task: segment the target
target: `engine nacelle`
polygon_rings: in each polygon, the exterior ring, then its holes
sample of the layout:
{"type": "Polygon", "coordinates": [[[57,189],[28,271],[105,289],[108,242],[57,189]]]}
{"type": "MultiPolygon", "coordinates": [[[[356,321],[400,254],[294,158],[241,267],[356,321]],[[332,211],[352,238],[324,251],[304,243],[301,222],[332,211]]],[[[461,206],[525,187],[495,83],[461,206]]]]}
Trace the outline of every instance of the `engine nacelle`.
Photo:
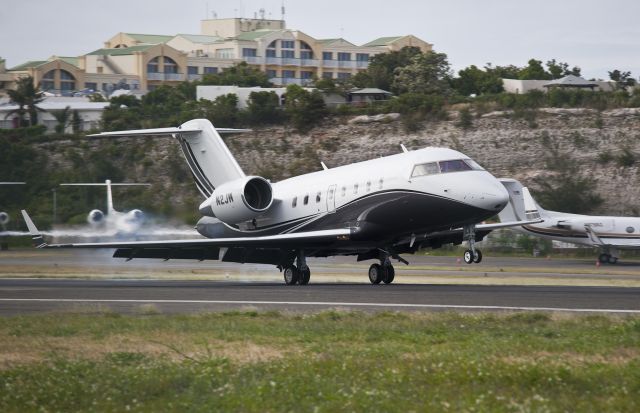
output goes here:
{"type": "Polygon", "coordinates": [[[95,209],[91,211],[90,212],[87,217],[87,222],[90,224],[94,225],[102,223],[104,220],[104,214],[101,210],[95,209]]]}
{"type": "Polygon", "coordinates": [[[213,216],[229,224],[238,224],[255,218],[269,209],[273,202],[273,193],[271,185],[266,179],[256,176],[250,176],[222,184],[216,188],[211,197],[201,204],[199,209],[202,215],[209,216],[213,216]]]}
{"type": "Polygon", "coordinates": [[[145,219],[145,215],[142,210],[137,209],[135,209],[130,211],[126,214],[126,218],[128,222],[142,223],[145,219]]]}
{"type": "Polygon", "coordinates": [[[4,212],[0,212],[0,225],[5,225],[10,221],[8,213],[4,212]]]}

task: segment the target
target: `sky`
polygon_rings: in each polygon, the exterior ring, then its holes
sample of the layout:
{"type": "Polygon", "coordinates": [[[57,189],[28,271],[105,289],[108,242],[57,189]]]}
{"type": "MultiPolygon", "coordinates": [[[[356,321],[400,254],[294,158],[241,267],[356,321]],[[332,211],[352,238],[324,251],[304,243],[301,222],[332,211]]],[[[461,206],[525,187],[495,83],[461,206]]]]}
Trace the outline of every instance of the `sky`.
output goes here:
{"type": "MultiPolygon", "coordinates": [[[[346,0],[284,1],[286,27],[299,30],[317,38],[343,37],[355,44],[362,44],[379,37],[412,34],[434,45],[435,51],[447,53],[454,72],[473,64],[481,67],[487,64],[524,66],[531,57],[545,61],[554,59],[581,67],[583,76],[590,78],[608,78],[607,72],[614,69],[631,71],[636,80],[640,74],[640,0],[540,0],[536,1],[508,0],[393,0],[350,1],[346,0]]],[[[268,18],[280,19],[282,0],[178,0],[20,0],[0,9],[0,56],[9,68],[30,60],[43,60],[51,56],[79,56],[102,47],[105,40],[120,32],[174,35],[178,33],[198,34],[200,30],[200,20],[212,17],[215,12],[218,18],[251,17],[263,7],[268,18]]]]}

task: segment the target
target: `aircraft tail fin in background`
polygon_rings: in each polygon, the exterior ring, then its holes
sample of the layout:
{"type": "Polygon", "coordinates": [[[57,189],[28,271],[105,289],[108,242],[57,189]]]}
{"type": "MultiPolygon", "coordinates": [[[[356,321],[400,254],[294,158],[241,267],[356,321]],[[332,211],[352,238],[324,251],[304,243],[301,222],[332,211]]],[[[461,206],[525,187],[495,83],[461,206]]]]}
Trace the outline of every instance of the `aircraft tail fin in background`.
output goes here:
{"type": "Polygon", "coordinates": [[[546,211],[537,204],[529,192],[527,188],[523,186],[520,182],[514,179],[509,179],[505,178],[500,180],[507,190],[509,194],[509,201],[503,210],[498,214],[501,222],[528,220],[543,218],[547,217],[546,211]]]}
{"type": "Polygon", "coordinates": [[[107,132],[92,136],[154,136],[171,135],[177,138],[197,186],[202,195],[209,198],[216,187],[224,183],[245,177],[244,173],[239,165],[220,136],[223,133],[237,133],[250,131],[246,129],[215,128],[208,119],[193,119],[176,128],[165,128],[112,132],[107,132]]]}
{"type": "Polygon", "coordinates": [[[113,183],[108,179],[103,183],[64,183],[59,185],[64,186],[106,186],[107,190],[107,214],[111,214],[114,212],[116,212],[113,205],[112,186],[150,186],[150,183],[113,183]]]}

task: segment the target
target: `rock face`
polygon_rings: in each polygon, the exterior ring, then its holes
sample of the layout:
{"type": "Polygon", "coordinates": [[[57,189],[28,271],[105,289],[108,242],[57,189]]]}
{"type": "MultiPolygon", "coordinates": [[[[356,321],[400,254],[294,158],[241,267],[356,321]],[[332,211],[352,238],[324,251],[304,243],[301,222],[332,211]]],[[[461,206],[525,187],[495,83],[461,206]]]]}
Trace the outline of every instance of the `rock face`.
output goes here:
{"type": "MultiPolygon", "coordinates": [[[[540,109],[533,115],[525,116],[502,112],[493,112],[474,117],[471,127],[464,129],[457,125],[456,113],[449,114],[451,120],[427,123],[418,131],[406,132],[402,120],[394,116],[373,120],[350,122],[350,118],[332,118],[305,134],[300,134],[289,128],[281,126],[256,129],[251,133],[225,136],[225,141],[245,172],[266,177],[275,181],[303,173],[320,170],[322,161],[333,167],[401,152],[400,143],[412,150],[428,146],[448,147],[461,151],[474,159],[497,177],[513,177],[534,188],[533,178],[547,175],[544,159],[553,147],[565,157],[579,163],[582,175],[594,177],[600,195],[605,201],[597,212],[615,215],[640,215],[640,169],[640,112],[636,109],[622,109],[600,113],[583,109],[540,109]],[[632,154],[631,161],[619,161],[622,154],[632,154]],[[633,154],[637,154],[638,161],[633,163],[633,154]]],[[[126,180],[155,183],[157,198],[170,196],[172,204],[188,209],[197,207],[200,199],[177,144],[172,138],[113,138],[105,139],[87,138],[81,144],[76,141],[57,141],[39,145],[55,168],[74,168],[71,153],[76,153],[88,162],[91,153],[106,154],[116,167],[124,171],[126,180]]]]}

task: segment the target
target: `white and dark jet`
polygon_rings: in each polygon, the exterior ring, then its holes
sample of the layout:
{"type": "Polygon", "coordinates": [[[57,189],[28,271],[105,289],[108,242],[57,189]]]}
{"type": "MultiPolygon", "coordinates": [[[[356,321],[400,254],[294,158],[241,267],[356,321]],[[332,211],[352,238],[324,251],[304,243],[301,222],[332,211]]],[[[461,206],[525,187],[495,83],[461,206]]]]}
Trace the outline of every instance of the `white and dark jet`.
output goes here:
{"type": "Polygon", "coordinates": [[[356,255],[358,260],[379,260],[368,269],[371,283],[392,283],[395,273],[391,258],[409,264],[400,255],[428,247],[437,248],[444,244],[468,242],[469,248],[464,255],[465,263],[480,262],[483,254],[474,245],[493,229],[536,222],[526,221],[492,224],[479,224],[504,209],[509,195],[501,182],[467,156],[451,149],[427,148],[398,154],[311,173],[273,183],[260,176],[246,176],[219,135],[239,130],[217,129],[207,120],[197,119],[186,122],[179,127],[103,133],[99,136],[172,135],[178,140],[198,188],[205,199],[198,209],[203,216],[195,228],[207,239],[47,245],[27,214],[23,214],[36,245],[41,248],[115,248],[114,257],[130,259],[139,258],[218,260],[243,263],[264,263],[276,265],[284,274],[285,284],[308,284],[311,274],[305,258],[339,255],[356,255]]]}
{"type": "Polygon", "coordinates": [[[139,209],[134,209],[127,212],[122,212],[115,210],[113,202],[112,190],[112,186],[151,186],[147,183],[113,183],[108,179],[103,183],[64,183],[59,185],[64,186],[102,186],[106,187],[107,201],[107,206],[106,213],[99,209],[91,210],[87,216],[87,221],[92,227],[122,235],[127,235],[136,234],[145,220],[145,214],[139,209]]]}
{"type": "Polygon", "coordinates": [[[599,262],[615,264],[619,258],[619,250],[630,249],[640,249],[640,218],[636,217],[606,216],[597,216],[573,214],[546,210],[539,206],[519,181],[511,179],[501,179],[503,184],[509,192],[510,198],[508,205],[498,214],[502,223],[520,219],[541,219],[541,222],[528,224],[512,228],[518,232],[537,236],[542,238],[561,241],[576,244],[597,247],[601,252],[598,258],[599,262]],[[533,204],[526,203],[526,199],[533,200],[533,204]]]}

